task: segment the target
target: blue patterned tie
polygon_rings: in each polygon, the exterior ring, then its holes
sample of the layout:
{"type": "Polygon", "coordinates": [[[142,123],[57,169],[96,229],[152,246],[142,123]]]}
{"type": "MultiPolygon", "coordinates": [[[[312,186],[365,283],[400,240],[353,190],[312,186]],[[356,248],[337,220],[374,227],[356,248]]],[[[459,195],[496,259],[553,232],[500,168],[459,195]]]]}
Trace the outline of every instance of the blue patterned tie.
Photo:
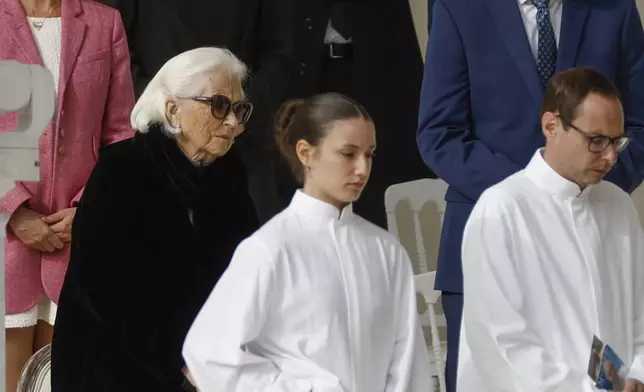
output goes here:
{"type": "Polygon", "coordinates": [[[553,28],[551,23],[548,5],[550,0],[531,0],[537,9],[538,44],[537,57],[537,68],[542,85],[545,87],[554,73],[557,59],[557,47],[553,28]]]}

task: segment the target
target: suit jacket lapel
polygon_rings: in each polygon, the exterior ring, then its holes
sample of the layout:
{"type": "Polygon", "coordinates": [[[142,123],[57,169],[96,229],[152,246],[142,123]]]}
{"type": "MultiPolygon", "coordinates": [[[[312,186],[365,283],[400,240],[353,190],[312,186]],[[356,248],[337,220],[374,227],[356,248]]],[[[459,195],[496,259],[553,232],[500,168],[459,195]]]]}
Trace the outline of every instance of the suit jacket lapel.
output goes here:
{"type": "Polygon", "coordinates": [[[34,64],[43,65],[36,43],[24,12],[18,0],[5,0],[3,5],[4,5],[5,17],[9,24],[8,29],[17,45],[23,53],[27,63],[34,64]]]}
{"type": "Polygon", "coordinates": [[[558,54],[556,72],[559,72],[574,67],[587,18],[589,9],[587,2],[580,0],[564,1],[561,30],[558,48],[558,54]]]}
{"type": "Polygon", "coordinates": [[[79,0],[66,0],[62,2],[62,27],[61,60],[61,72],[59,82],[59,103],[62,103],[66,88],[73,70],[85,36],[86,28],[86,23],[78,17],[82,10],[81,5],[79,0]]]}
{"type": "Polygon", "coordinates": [[[518,5],[516,1],[500,0],[486,0],[490,10],[492,22],[497,28],[499,36],[503,41],[510,55],[515,62],[517,67],[525,82],[528,89],[537,100],[541,101],[543,92],[537,71],[535,58],[532,53],[518,5]]]}

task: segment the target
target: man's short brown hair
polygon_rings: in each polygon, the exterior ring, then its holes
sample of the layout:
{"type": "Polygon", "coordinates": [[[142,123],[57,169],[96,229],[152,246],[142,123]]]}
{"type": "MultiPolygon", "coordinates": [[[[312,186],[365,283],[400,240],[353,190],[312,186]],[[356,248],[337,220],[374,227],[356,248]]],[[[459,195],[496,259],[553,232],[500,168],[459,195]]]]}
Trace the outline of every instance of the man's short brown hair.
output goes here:
{"type": "Polygon", "coordinates": [[[573,68],[554,75],[548,83],[544,96],[541,112],[542,117],[545,112],[551,112],[556,113],[564,120],[568,122],[574,121],[578,115],[577,110],[589,94],[594,93],[610,99],[615,99],[621,103],[621,99],[619,91],[613,82],[596,69],[592,68],[573,68]]]}

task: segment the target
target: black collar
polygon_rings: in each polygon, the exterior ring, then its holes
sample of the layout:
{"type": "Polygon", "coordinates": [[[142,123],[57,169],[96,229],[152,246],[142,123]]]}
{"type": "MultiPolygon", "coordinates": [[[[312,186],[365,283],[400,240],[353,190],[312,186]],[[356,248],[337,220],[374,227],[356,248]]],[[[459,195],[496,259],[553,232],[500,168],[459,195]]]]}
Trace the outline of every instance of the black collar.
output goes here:
{"type": "Polygon", "coordinates": [[[164,178],[171,189],[189,209],[200,209],[205,203],[212,202],[209,196],[212,195],[211,190],[222,184],[229,182],[225,180],[227,163],[231,159],[220,158],[213,164],[201,166],[195,165],[182,151],[172,136],[165,134],[160,125],[150,127],[149,131],[145,133],[136,132],[135,141],[143,146],[158,173],[164,178]]]}

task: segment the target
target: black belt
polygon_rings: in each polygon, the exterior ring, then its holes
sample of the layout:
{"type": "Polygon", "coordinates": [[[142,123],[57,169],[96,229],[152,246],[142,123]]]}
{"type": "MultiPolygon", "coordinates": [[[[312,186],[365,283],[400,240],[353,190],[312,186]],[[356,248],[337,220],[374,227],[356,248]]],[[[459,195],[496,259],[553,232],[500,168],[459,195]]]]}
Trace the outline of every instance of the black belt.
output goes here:
{"type": "Polygon", "coordinates": [[[353,56],[353,48],[352,43],[330,43],[325,45],[327,49],[327,54],[330,58],[335,59],[351,59],[353,56]]]}

